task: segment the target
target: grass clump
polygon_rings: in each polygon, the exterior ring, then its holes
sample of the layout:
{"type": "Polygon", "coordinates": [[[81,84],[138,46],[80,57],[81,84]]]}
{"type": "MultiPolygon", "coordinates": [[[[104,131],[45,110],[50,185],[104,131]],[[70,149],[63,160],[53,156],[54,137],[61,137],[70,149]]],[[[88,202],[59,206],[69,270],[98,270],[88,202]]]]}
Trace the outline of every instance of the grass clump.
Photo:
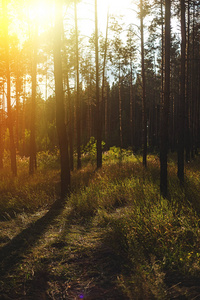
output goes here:
{"type": "Polygon", "coordinates": [[[200,203],[199,182],[195,174],[191,173],[190,169],[186,170],[186,183],[184,188],[180,186],[176,176],[176,167],[173,161],[169,164],[169,174],[170,200],[162,198],[159,191],[159,160],[154,155],[148,158],[149,163],[147,171],[143,169],[140,160],[133,157],[127,156],[121,164],[117,161],[105,165],[101,170],[97,171],[87,187],[72,196],[69,201],[72,208],[78,220],[86,221],[95,216],[99,221],[100,226],[107,227],[105,239],[108,244],[114,251],[122,268],[122,272],[118,282],[130,299],[149,299],[153,298],[160,299],[167,299],[167,281],[170,274],[181,274],[182,278],[200,277],[200,255],[199,251],[200,241],[199,214],[198,208],[200,203]],[[195,202],[195,207],[191,204],[195,202]]]}
{"type": "Polygon", "coordinates": [[[38,168],[35,174],[31,176],[29,174],[29,159],[24,157],[23,158],[17,157],[18,169],[18,176],[14,178],[11,172],[9,166],[5,164],[4,169],[0,170],[0,218],[3,219],[7,218],[8,216],[12,217],[19,213],[26,211],[27,212],[33,212],[39,208],[52,204],[59,195],[59,170],[54,167],[57,163],[57,157],[46,153],[39,153],[38,156],[38,168]]]}

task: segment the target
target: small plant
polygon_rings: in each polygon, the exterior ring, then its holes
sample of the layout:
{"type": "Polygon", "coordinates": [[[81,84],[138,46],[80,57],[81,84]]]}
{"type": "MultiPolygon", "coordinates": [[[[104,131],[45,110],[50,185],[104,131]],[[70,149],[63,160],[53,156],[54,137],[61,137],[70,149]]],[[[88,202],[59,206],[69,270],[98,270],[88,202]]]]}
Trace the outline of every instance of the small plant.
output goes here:
{"type": "MultiPolygon", "coordinates": [[[[96,139],[94,137],[90,137],[90,139],[86,146],[82,147],[82,151],[83,157],[85,161],[85,162],[89,162],[94,163],[95,159],[96,159],[97,149],[96,145],[97,143],[96,139]]],[[[105,143],[103,140],[101,144],[102,146],[102,150],[104,149],[105,143]]]]}

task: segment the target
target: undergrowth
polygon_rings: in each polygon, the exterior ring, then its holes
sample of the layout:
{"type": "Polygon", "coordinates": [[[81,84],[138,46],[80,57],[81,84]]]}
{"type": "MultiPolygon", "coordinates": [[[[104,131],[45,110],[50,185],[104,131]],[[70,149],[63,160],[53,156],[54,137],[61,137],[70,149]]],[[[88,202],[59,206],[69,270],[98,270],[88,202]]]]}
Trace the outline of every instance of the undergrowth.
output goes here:
{"type": "MultiPolygon", "coordinates": [[[[199,226],[200,200],[200,180],[198,175],[200,163],[199,158],[186,166],[186,178],[184,186],[180,186],[177,177],[177,169],[175,160],[171,159],[169,163],[169,187],[170,195],[169,199],[162,198],[159,189],[159,157],[152,155],[148,157],[148,169],[143,169],[141,157],[137,157],[126,151],[120,152],[119,149],[114,148],[104,154],[103,158],[104,162],[102,169],[95,170],[93,162],[80,170],[72,172],[72,192],[66,201],[69,211],[68,222],[83,225],[94,224],[103,230],[104,234],[103,238],[106,244],[113,249],[122,273],[118,277],[117,283],[123,290],[128,299],[169,299],[167,281],[169,274],[180,274],[185,278],[199,278],[200,272],[200,230],[199,226]]],[[[11,211],[34,210],[40,207],[53,202],[58,196],[59,190],[58,186],[59,180],[58,157],[49,157],[49,154],[42,153],[39,162],[38,170],[34,176],[25,176],[28,171],[28,160],[24,158],[17,162],[21,165],[18,178],[12,178],[6,166],[0,173],[0,214],[11,211]]]]}
{"type": "MultiPolygon", "coordinates": [[[[154,156],[148,156],[148,170],[143,169],[140,159],[129,155],[121,161],[114,162],[108,159],[110,153],[106,153],[106,163],[102,169],[98,170],[88,186],[72,194],[69,200],[75,219],[82,223],[89,222],[96,216],[100,226],[107,227],[106,241],[114,250],[119,260],[119,264],[123,264],[123,271],[119,278],[119,283],[130,299],[146,299],[153,297],[157,299],[167,299],[167,290],[166,281],[169,274],[180,274],[185,278],[200,277],[200,230],[199,225],[200,185],[197,165],[199,160],[186,166],[186,175],[185,186],[180,186],[176,175],[177,171],[176,165],[173,159],[169,165],[169,182],[170,196],[168,200],[161,197],[159,190],[159,159],[154,156]]],[[[112,160],[114,154],[111,152],[112,160]]]]}

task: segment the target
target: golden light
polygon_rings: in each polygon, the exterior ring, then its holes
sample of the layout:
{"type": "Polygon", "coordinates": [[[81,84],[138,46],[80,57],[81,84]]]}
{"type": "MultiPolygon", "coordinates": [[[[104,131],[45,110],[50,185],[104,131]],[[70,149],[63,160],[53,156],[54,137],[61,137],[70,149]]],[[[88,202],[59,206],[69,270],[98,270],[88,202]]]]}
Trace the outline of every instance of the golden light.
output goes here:
{"type": "Polygon", "coordinates": [[[98,5],[100,10],[105,10],[105,8],[109,7],[110,13],[113,14],[121,14],[125,8],[126,9],[129,5],[130,7],[130,0],[100,0],[98,5]]]}
{"type": "Polygon", "coordinates": [[[42,0],[40,1],[33,1],[29,7],[29,16],[30,20],[34,22],[38,22],[39,25],[44,26],[45,26],[52,22],[52,20],[54,13],[54,6],[52,2],[50,0],[49,2],[44,0],[42,2],[42,0]]]}

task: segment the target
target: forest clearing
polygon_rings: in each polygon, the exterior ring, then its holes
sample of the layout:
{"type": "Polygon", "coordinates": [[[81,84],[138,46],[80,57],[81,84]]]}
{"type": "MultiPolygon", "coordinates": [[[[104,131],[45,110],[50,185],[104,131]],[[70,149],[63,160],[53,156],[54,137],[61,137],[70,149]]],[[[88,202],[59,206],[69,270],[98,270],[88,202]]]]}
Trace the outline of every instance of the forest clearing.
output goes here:
{"type": "Polygon", "coordinates": [[[59,197],[59,160],[57,154],[39,153],[38,158],[39,163],[37,173],[33,176],[26,176],[28,169],[28,159],[19,161],[19,176],[13,180],[11,172],[6,169],[1,171],[0,176],[1,187],[0,214],[1,218],[0,235],[0,266],[1,272],[0,283],[0,294],[2,299],[110,299],[199,299],[200,295],[199,277],[200,273],[200,224],[199,220],[200,206],[199,157],[186,166],[186,179],[185,186],[181,188],[176,175],[177,169],[174,156],[170,158],[169,167],[169,181],[170,199],[165,199],[160,195],[159,186],[159,158],[155,155],[148,156],[148,169],[143,168],[142,157],[132,155],[131,151],[123,151],[123,155],[118,148],[113,148],[103,155],[104,166],[99,170],[95,170],[94,157],[90,156],[91,161],[85,156],[82,169],[72,173],[72,191],[62,204],[58,201],[59,197]]]}

